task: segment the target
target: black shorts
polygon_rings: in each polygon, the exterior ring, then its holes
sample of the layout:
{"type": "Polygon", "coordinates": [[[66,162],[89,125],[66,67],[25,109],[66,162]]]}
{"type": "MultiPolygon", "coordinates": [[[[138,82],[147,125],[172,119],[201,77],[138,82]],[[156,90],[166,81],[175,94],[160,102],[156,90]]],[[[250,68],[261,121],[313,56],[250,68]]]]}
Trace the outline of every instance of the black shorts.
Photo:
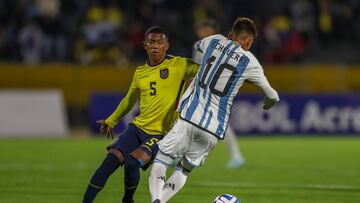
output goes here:
{"type": "Polygon", "coordinates": [[[158,151],[158,147],[157,142],[163,138],[163,135],[150,135],[146,133],[139,128],[135,125],[131,123],[130,123],[126,129],[116,138],[112,144],[107,147],[107,149],[113,148],[117,149],[122,152],[123,155],[126,162],[130,155],[130,153],[139,148],[143,150],[150,156],[151,156],[151,161],[147,164],[142,167],[143,170],[146,170],[153,161],[158,151]]]}

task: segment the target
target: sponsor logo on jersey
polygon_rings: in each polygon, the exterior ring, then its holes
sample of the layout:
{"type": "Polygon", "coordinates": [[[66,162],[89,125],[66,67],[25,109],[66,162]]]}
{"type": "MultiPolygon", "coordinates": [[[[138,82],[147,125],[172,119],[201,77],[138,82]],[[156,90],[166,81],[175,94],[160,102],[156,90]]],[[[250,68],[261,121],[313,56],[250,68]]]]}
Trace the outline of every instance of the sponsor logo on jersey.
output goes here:
{"type": "Polygon", "coordinates": [[[160,69],[160,76],[163,80],[164,79],[168,78],[169,73],[169,69],[167,68],[163,69],[160,69]]]}

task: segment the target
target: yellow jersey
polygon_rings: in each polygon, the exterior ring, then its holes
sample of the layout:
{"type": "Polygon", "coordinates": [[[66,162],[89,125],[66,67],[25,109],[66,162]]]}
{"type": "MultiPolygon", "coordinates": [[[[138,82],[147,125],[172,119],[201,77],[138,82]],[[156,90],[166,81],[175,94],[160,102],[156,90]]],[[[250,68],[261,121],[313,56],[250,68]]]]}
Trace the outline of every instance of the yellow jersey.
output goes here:
{"type": "Polygon", "coordinates": [[[176,111],[177,103],[184,91],[184,85],[185,81],[194,77],[199,69],[199,65],[189,59],[181,57],[167,55],[165,59],[160,64],[155,66],[151,66],[147,64],[137,67],[129,90],[125,98],[120,103],[114,112],[106,119],[106,123],[111,127],[114,127],[133,107],[136,103],[139,98],[140,100],[140,114],[131,122],[148,134],[153,135],[166,134],[171,128],[178,115],[176,111]]]}

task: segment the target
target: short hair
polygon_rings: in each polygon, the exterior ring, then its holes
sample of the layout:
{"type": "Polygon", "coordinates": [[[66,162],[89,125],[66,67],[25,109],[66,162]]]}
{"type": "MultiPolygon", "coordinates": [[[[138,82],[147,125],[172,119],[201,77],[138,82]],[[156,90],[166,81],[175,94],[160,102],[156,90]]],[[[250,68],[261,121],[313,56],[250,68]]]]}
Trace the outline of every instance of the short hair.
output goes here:
{"type": "Polygon", "coordinates": [[[153,26],[148,29],[147,30],[145,33],[144,38],[145,38],[151,33],[155,33],[164,34],[167,40],[168,38],[168,33],[166,29],[160,26],[153,26]]]}
{"type": "Polygon", "coordinates": [[[254,36],[255,38],[257,35],[257,29],[255,23],[250,19],[246,17],[238,17],[234,23],[231,32],[234,36],[235,35],[250,34],[254,36]]]}
{"type": "Polygon", "coordinates": [[[216,31],[214,32],[219,32],[220,28],[218,23],[214,20],[212,19],[208,19],[206,20],[200,21],[195,24],[195,29],[197,30],[202,27],[210,27],[214,29],[216,31]]]}

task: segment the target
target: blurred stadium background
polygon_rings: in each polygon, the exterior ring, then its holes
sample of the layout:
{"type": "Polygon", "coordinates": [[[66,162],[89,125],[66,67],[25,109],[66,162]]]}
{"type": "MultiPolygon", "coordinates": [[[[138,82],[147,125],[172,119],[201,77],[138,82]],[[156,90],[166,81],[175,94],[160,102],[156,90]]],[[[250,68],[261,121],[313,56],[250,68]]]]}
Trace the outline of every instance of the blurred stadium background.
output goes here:
{"type": "MultiPolygon", "coordinates": [[[[360,78],[360,0],[291,0],[253,1],[237,0],[228,1],[212,0],[127,0],[123,1],[109,0],[0,0],[0,138],[0,202],[79,202],[88,180],[105,152],[103,148],[109,141],[92,138],[97,136],[96,120],[107,117],[126,93],[136,66],[145,62],[146,58],[142,45],[144,31],[153,24],[165,26],[170,32],[170,54],[191,57],[192,46],[196,39],[194,25],[203,19],[215,19],[221,26],[221,31],[225,36],[236,16],[246,16],[254,19],[260,33],[252,50],[264,67],[267,77],[282,99],[281,103],[270,112],[263,112],[259,107],[262,97],[258,90],[248,85],[242,88],[232,111],[232,125],[239,136],[239,141],[248,163],[237,171],[225,171],[223,157],[227,156],[225,147],[221,143],[203,169],[199,170],[174,202],[209,202],[220,193],[233,193],[245,202],[360,202],[360,78]],[[223,174],[211,181],[206,181],[213,173],[223,174]],[[47,137],[61,137],[61,139],[51,139],[47,137]]],[[[113,202],[119,200],[122,184],[113,179],[99,202],[113,202]]],[[[142,185],[136,199],[139,203],[149,201],[146,176],[142,176],[142,185]]],[[[137,112],[136,108],[117,126],[117,132],[121,131],[137,112]]]]}

